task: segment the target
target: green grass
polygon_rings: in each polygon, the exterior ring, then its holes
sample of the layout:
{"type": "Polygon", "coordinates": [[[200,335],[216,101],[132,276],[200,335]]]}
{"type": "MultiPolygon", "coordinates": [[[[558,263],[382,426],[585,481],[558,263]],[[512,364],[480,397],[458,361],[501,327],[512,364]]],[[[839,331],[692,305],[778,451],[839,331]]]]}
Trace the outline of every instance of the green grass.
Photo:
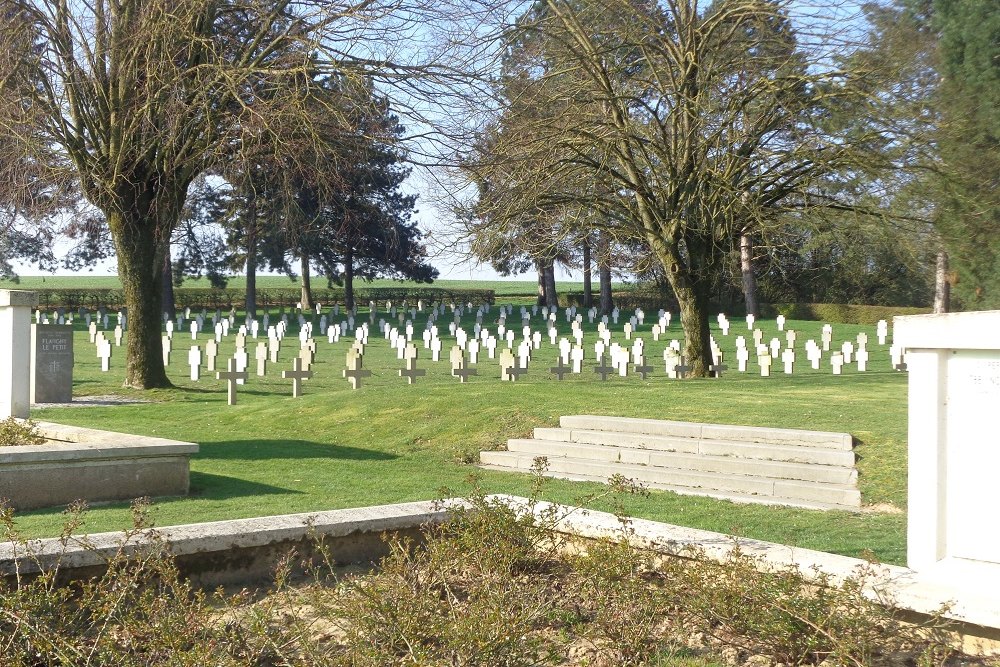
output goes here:
{"type": "MultiPolygon", "coordinates": [[[[878,346],[873,327],[834,325],[835,344],[867,330],[872,354],[869,372],[831,376],[828,365],[812,372],[800,354],[797,374],[786,378],[775,364],[772,378],[729,372],[721,379],[670,381],[663,374],[662,351],[668,339],[683,337],[676,321],[661,342],[652,342],[650,317],[640,331],[657,371],[649,380],[613,377],[604,383],[589,369],[560,383],[546,371],[557,355],[546,340],[525,377],[516,384],[500,382],[498,365],[481,354],[478,376],[463,385],[449,375],[447,336],[441,362],[433,363],[421,344],[419,365],[429,373],[410,387],[396,372],[402,366],[381,336],[372,333],[364,365],[374,373],[357,392],[341,377],[348,339],[332,344],[319,337],[315,377],[306,383],[304,397],[292,399],[289,381],[280,379],[280,370],[288,367],[298,339],[292,332],[277,364],[263,381],[252,375],[236,406],[226,406],[225,384],[204,372],[202,382],[189,381],[186,360],[191,334],[177,334],[169,373],[177,388],[143,393],[122,389],[123,349],[112,361],[112,373],[102,374],[81,322],[76,337],[75,395],[132,394],[151,398],[153,403],[91,408],[52,408],[31,413],[38,419],[198,442],[202,451],[192,460],[191,496],[157,501],[154,518],[161,525],[330,509],[435,498],[441,486],[460,492],[478,451],[502,446],[508,438],[526,436],[534,426],[556,425],[560,415],[584,413],[843,431],[858,438],[860,483],[865,503],[905,506],[906,377],[890,369],[887,348],[878,346]]],[[[635,516],[855,556],[869,553],[886,562],[901,563],[905,558],[905,514],[880,512],[823,512],[736,504],[654,491],[647,498],[627,497],[624,508],[635,516]]],[[[124,528],[130,519],[125,503],[93,507],[85,528],[91,532],[124,528]]],[[[62,518],[58,509],[21,513],[17,524],[27,536],[57,534],[62,518]]],[[[525,495],[531,486],[529,476],[480,470],[487,490],[525,495]]],[[[549,499],[571,503],[600,489],[599,485],[552,480],[545,493],[549,499]]],[[[747,333],[743,322],[735,322],[728,338],[714,332],[735,369],[734,339],[747,333]]],[[[807,338],[819,338],[820,322],[788,322],[800,333],[797,344],[800,351],[807,338]]],[[[778,334],[773,321],[759,322],[767,340],[778,334]]],[[[587,337],[588,364],[592,364],[594,333],[587,337]]],[[[497,312],[495,308],[483,321],[492,328],[497,312]]],[[[569,333],[569,325],[560,317],[561,336],[569,333]]],[[[438,320],[445,333],[451,316],[438,320]]],[[[221,349],[226,355],[233,349],[231,339],[221,349]]]]}

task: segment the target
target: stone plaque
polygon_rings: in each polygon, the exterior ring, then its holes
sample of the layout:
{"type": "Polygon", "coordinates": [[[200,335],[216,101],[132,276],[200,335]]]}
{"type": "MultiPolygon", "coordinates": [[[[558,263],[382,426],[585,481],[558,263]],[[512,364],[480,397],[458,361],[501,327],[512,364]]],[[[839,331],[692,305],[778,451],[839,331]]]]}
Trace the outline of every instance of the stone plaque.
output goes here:
{"type": "Polygon", "coordinates": [[[984,516],[994,508],[1000,507],[1000,486],[996,482],[1000,466],[1000,432],[989,423],[1000,404],[1000,350],[955,350],[948,355],[946,363],[946,434],[948,454],[946,469],[948,494],[946,499],[947,513],[946,530],[950,556],[988,562],[1000,562],[1000,531],[989,529],[984,523],[984,516]]]}
{"type": "Polygon", "coordinates": [[[976,581],[980,592],[987,581],[993,582],[993,594],[1000,600],[1000,533],[995,528],[993,517],[1000,502],[1000,486],[996,482],[1000,464],[1000,430],[997,426],[997,409],[1000,405],[1000,341],[995,333],[1000,325],[1000,310],[897,317],[892,330],[909,378],[908,501],[907,565],[915,570],[937,573],[956,586],[963,581],[976,581]]]}
{"type": "Polygon", "coordinates": [[[71,326],[63,325],[32,324],[31,391],[31,403],[67,403],[72,401],[72,372],[74,360],[73,349],[73,331],[71,326]]]}

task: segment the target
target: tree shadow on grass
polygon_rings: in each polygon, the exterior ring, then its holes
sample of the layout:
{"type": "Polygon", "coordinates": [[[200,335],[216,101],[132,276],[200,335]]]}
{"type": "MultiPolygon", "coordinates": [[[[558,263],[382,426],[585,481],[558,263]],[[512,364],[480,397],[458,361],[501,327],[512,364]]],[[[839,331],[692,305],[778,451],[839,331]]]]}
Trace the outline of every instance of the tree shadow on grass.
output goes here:
{"type": "Polygon", "coordinates": [[[188,496],[176,500],[195,499],[222,499],[268,495],[302,494],[303,492],[282,487],[245,480],[240,478],[193,471],[190,474],[190,488],[188,496]]]}
{"type": "Polygon", "coordinates": [[[379,460],[391,460],[399,457],[395,454],[329,443],[324,443],[298,440],[246,439],[242,440],[200,443],[197,459],[230,460],[307,459],[379,460]]]}

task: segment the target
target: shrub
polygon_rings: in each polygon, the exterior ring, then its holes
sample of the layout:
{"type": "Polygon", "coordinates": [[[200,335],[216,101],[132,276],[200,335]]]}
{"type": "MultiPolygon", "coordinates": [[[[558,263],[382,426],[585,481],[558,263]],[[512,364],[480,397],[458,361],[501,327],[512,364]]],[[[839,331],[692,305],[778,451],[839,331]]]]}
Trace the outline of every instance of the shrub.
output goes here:
{"type": "MultiPolygon", "coordinates": [[[[862,665],[901,664],[949,664],[933,630],[906,624],[897,610],[866,597],[864,572],[838,586],[822,573],[804,573],[794,568],[774,569],[738,550],[719,563],[697,554],[665,557],[618,541],[571,541],[557,530],[566,510],[553,506],[534,512],[488,497],[475,484],[464,506],[453,506],[453,521],[424,528],[424,543],[391,538],[391,551],[375,571],[338,581],[332,570],[313,569],[313,583],[296,588],[288,584],[295,554],[278,563],[275,585],[267,595],[206,596],[182,579],[171,557],[156,540],[126,557],[126,544],[149,527],[145,502],[134,506],[134,527],[103,575],[71,586],[60,586],[58,566],[32,578],[19,576],[0,586],[0,667],[68,665],[375,667],[409,665],[478,667],[574,664],[601,667],[656,665],[716,667],[725,649],[738,648],[731,660],[755,657],[754,663],[862,665]]],[[[16,539],[10,510],[0,509],[0,523],[23,554],[29,543],[16,539]]],[[[70,509],[63,541],[82,523],[81,507],[70,509]]],[[[321,542],[316,545],[328,565],[334,562],[321,542]]]]}
{"type": "Polygon", "coordinates": [[[0,422],[0,446],[37,445],[43,444],[47,440],[39,433],[36,422],[30,420],[21,420],[14,417],[9,417],[0,422]]]}

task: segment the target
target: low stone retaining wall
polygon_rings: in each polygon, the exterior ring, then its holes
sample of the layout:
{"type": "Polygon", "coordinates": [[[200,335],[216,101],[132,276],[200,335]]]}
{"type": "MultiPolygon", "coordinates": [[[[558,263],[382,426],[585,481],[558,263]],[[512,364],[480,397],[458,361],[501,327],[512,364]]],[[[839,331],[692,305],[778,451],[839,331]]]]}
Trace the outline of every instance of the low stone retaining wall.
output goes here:
{"type": "MultiPolygon", "coordinates": [[[[176,557],[180,571],[204,589],[229,584],[252,584],[267,580],[278,560],[294,548],[300,559],[314,556],[314,546],[321,540],[337,564],[373,563],[387,553],[384,534],[419,536],[420,526],[447,521],[448,511],[431,502],[409,503],[178,526],[144,532],[127,541],[124,533],[104,533],[61,540],[56,538],[29,541],[25,544],[0,544],[0,576],[10,579],[58,566],[62,582],[100,574],[106,561],[120,551],[130,553],[160,543],[176,557]]],[[[608,513],[561,506],[555,508],[562,518],[556,528],[565,534],[585,539],[627,539],[638,547],[673,556],[689,557],[695,550],[704,557],[723,561],[736,549],[757,558],[762,567],[796,567],[806,575],[816,570],[826,573],[837,583],[857,574],[862,569],[869,571],[868,592],[874,599],[891,602],[898,608],[909,611],[917,621],[936,613],[945,603],[953,603],[945,617],[954,620],[966,653],[1000,654],[1000,582],[970,582],[969,586],[929,578],[905,567],[872,564],[859,559],[639,519],[631,519],[625,532],[618,518],[608,513]]],[[[493,496],[545,517],[553,506],[545,502],[531,506],[526,499],[512,496],[493,496]]]]}
{"type": "Polygon", "coordinates": [[[94,502],[132,499],[139,497],[175,496],[188,494],[190,457],[198,452],[198,444],[42,422],[37,422],[38,432],[52,442],[40,445],[0,447],[0,498],[5,498],[15,509],[26,510],[67,504],[79,499],[94,502]]]}
{"type": "Polygon", "coordinates": [[[100,575],[108,561],[120,553],[128,555],[161,545],[175,557],[179,570],[197,586],[208,589],[223,585],[259,583],[268,579],[280,559],[294,549],[299,561],[315,557],[317,544],[322,543],[337,564],[374,563],[389,552],[383,536],[387,533],[419,539],[421,526],[447,521],[448,513],[430,501],[409,503],[173,526],[143,531],[130,537],[121,532],[74,536],[64,542],[57,538],[32,540],[24,544],[0,544],[0,577],[26,576],[58,567],[60,581],[65,582],[100,575]]]}

